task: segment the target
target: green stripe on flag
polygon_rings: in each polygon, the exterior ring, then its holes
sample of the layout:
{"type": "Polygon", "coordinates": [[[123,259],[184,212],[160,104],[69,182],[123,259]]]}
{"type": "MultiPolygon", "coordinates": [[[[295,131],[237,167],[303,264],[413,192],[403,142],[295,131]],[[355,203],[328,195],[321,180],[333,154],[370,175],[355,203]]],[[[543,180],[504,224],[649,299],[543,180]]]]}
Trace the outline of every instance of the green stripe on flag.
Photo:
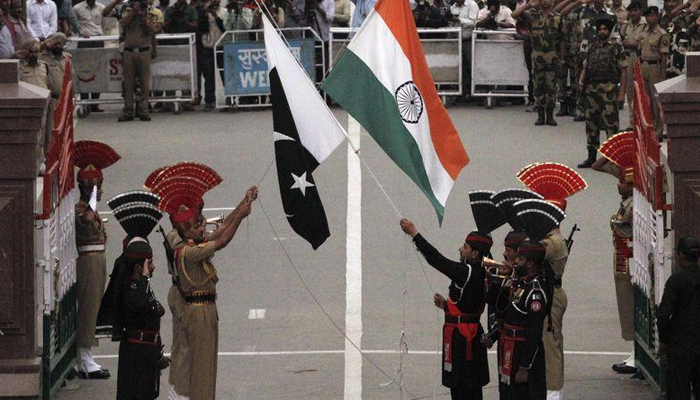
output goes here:
{"type": "Polygon", "coordinates": [[[432,190],[417,143],[406,128],[400,116],[394,95],[389,92],[362,60],[347,48],[343,53],[322,85],[322,89],[327,93],[345,110],[359,122],[389,156],[418,186],[428,198],[436,211],[438,218],[441,224],[444,214],[444,207],[435,196],[432,190]]]}

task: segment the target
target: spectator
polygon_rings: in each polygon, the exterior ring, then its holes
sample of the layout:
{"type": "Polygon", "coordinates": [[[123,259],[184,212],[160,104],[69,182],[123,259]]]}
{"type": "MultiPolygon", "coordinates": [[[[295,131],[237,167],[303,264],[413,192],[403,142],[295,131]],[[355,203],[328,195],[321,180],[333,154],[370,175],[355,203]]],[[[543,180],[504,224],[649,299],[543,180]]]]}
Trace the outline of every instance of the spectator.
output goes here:
{"type": "Polygon", "coordinates": [[[334,27],[349,27],[350,20],[352,15],[351,12],[351,4],[352,4],[350,0],[335,0],[335,12],[332,25],[334,27]]]}
{"type": "MultiPolygon", "coordinates": [[[[285,28],[285,14],[283,9],[276,4],[274,0],[264,0],[265,7],[263,11],[267,16],[269,18],[276,23],[279,28],[285,28]]],[[[259,26],[253,25],[257,27],[255,28],[263,29],[261,21],[259,26]]]]}
{"type": "MultiPolygon", "coordinates": [[[[305,0],[282,0],[280,7],[284,11],[285,20],[284,24],[286,28],[296,28],[305,27],[307,22],[305,15],[305,0]]],[[[285,32],[284,34],[287,39],[294,39],[302,37],[300,32],[291,31],[293,32],[285,32]]]]}
{"type": "Polygon", "coordinates": [[[57,19],[58,23],[57,27],[57,31],[64,33],[67,36],[71,36],[74,34],[80,37],[80,31],[79,24],[70,0],[54,0],[57,8],[57,19]]]}
{"type": "Polygon", "coordinates": [[[445,0],[433,0],[433,6],[436,7],[442,17],[449,23],[449,22],[452,18],[451,11],[451,5],[445,0]]]}
{"type": "Polygon", "coordinates": [[[308,24],[321,38],[324,43],[324,48],[327,48],[329,37],[331,24],[332,24],[335,14],[335,4],[334,0],[313,0],[311,2],[314,6],[313,12],[308,12],[308,24]]]}
{"type": "Polygon", "coordinates": [[[15,48],[17,47],[27,39],[34,38],[34,34],[24,22],[23,11],[23,6],[24,4],[22,0],[4,0],[3,3],[9,3],[9,12],[5,10],[5,22],[12,37],[12,42],[15,48]]]}
{"type": "MultiPolygon", "coordinates": [[[[176,0],[175,3],[168,7],[164,14],[164,25],[163,29],[165,33],[172,34],[179,34],[196,32],[198,27],[197,22],[198,21],[197,10],[193,6],[188,4],[186,0],[176,0]]],[[[164,111],[172,111],[179,115],[180,110],[175,110],[172,104],[164,104],[164,111]]],[[[195,111],[190,103],[182,103],[181,106],[185,111],[195,111]]],[[[165,42],[165,44],[171,44],[175,45],[182,44],[182,40],[175,39],[165,42]]],[[[187,90],[182,92],[183,97],[187,97],[191,96],[191,92],[187,90]]],[[[166,96],[174,96],[177,94],[173,91],[166,91],[166,96]]]]}
{"type": "Polygon", "coordinates": [[[695,400],[700,398],[700,332],[698,328],[700,324],[700,268],[697,263],[700,256],[700,243],[697,238],[688,236],[680,239],[676,247],[676,261],[680,270],[668,278],[658,312],[659,355],[666,355],[668,375],[666,387],[668,400],[685,400],[691,398],[691,385],[695,400]]]}
{"type": "Polygon", "coordinates": [[[354,28],[359,28],[363,24],[365,19],[373,8],[377,0],[351,0],[355,5],[355,10],[351,22],[351,26],[354,28]]]}
{"type": "Polygon", "coordinates": [[[11,58],[15,55],[15,51],[10,31],[5,23],[6,19],[0,17],[0,59],[7,59],[11,58]]]}
{"type": "Polygon", "coordinates": [[[417,27],[422,28],[437,28],[446,27],[448,23],[443,17],[437,7],[431,4],[426,0],[419,0],[417,7],[413,12],[415,22],[417,27]]]}
{"type": "MultiPolygon", "coordinates": [[[[244,2],[239,0],[230,0],[226,6],[226,12],[223,19],[224,29],[228,31],[250,30],[253,26],[253,9],[246,7],[244,2]]],[[[248,34],[240,33],[242,34],[234,34],[233,37],[234,41],[244,41],[249,40],[248,34]]]]}
{"type": "Polygon", "coordinates": [[[463,80],[462,85],[465,98],[471,97],[467,93],[471,87],[471,46],[472,32],[475,26],[479,11],[478,6],[474,0],[456,0],[451,9],[453,16],[457,19],[459,24],[462,28],[462,76],[463,80]]]}
{"type": "Polygon", "coordinates": [[[213,110],[216,106],[215,65],[215,60],[214,47],[224,30],[223,21],[219,18],[217,13],[220,5],[219,0],[203,0],[199,5],[197,9],[198,15],[198,38],[197,42],[198,80],[198,89],[201,89],[201,78],[204,77],[205,93],[205,106],[203,111],[207,112],[213,110]]]}
{"type": "MultiPolygon", "coordinates": [[[[120,35],[120,27],[118,23],[121,19],[121,15],[123,10],[126,6],[124,3],[125,0],[114,0],[106,5],[102,12],[102,14],[105,19],[105,26],[104,33],[110,35],[120,35]],[[116,23],[117,22],[113,28],[108,30],[107,26],[112,24],[116,19],[116,23]]],[[[121,44],[121,37],[120,42],[121,44]]]]}
{"type": "MultiPolygon", "coordinates": [[[[78,21],[80,28],[81,36],[85,38],[99,36],[103,36],[104,18],[102,14],[105,8],[104,4],[97,3],[96,0],[85,0],[75,5],[73,9],[78,21]]],[[[104,47],[104,42],[100,41],[80,41],[76,44],[78,48],[100,48],[104,47]]],[[[81,99],[99,99],[100,93],[80,93],[81,99]]],[[[91,112],[102,112],[103,110],[96,103],[89,106],[91,112]]]]}
{"type": "MultiPolygon", "coordinates": [[[[507,7],[500,4],[499,0],[488,0],[486,8],[480,10],[478,14],[476,26],[478,28],[490,30],[506,29],[515,27],[515,21],[511,15],[512,11],[507,7]]],[[[504,34],[499,34],[490,36],[491,39],[500,40],[506,40],[513,39],[512,35],[504,34]]]]}
{"type": "Polygon", "coordinates": [[[28,0],[26,4],[28,26],[33,33],[33,36],[37,38],[41,41],[45,40],[48,36],[56,32],[58,21],[56,4],[50,0],[28,0]]]}

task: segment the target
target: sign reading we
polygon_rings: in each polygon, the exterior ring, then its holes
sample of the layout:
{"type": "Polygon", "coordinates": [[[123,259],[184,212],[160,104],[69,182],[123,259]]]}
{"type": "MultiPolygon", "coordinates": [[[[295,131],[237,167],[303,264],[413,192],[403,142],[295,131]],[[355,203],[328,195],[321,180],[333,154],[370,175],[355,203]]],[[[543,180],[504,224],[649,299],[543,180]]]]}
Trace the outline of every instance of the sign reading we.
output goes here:
{"type": "MultiPolygon", "coordinates": [[[[224,64],[225,92],[226,96],[250,95],[270,95],[266,52],[264,42],[250,41],[224,43],[224,64]]],[[[315,39],[297,39],[289,41],[291,51],[300,62],[312,81],[316,82],[315,59],[315,39]]]]}

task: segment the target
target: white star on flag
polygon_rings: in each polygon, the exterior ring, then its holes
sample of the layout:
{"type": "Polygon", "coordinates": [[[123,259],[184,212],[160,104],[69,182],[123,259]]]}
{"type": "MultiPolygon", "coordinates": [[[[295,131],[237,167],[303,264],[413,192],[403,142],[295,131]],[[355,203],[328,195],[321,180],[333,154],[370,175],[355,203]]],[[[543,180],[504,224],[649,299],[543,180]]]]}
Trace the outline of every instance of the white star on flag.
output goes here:
{"type": "Polygon", "coordinates": [[[305,189],[308,187],[314,187],[315,185],[310,183],[306,180],[306,176],[307,172],[305,172],[300,176],[296,176],[295,174],[291,174],[295,182],[290,188],[291,189],[299,189],[305,197],[305,189]]]}

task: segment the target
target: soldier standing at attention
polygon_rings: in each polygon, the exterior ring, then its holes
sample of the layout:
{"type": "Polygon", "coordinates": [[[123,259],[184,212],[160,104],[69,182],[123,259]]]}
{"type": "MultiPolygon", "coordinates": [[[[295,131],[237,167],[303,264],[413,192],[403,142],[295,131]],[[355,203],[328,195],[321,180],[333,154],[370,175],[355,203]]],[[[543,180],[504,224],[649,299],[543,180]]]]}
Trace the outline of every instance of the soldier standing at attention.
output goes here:
{"type": "Polygon", "coordinates": [[[531,23],[531,29],[532,53],[531,58],[533,73],[534,94],[538,115],[535,125],[542,125],[557,126],[553,113],[556,104],[557,88],[557,71],[559,60],[564,58],[565,49],[564,24],[562,16],[552,10],[553,0],[530,0],[530,2],[518,6],[512,14],[512,18],[527,20],[531,23]]]}
{"type": "Polygon", "coordinates": [[[150,70],[152,38],[157,29],[157,16],[151,11],[147,1],[130,0],[129,4],[123,12],[120,24],[124,40],[123,45],[122,61],[123,65],[124,103],[123,115],[118,118],[118,122],[130,121],[134,120],[134,98],[136,74],[139,78],[140,88],[140,97],[138,105],[138,116],[141,121],[151,121],[148,110],[151,74],[150,70]]]}
{"type": "Polygon", "coordinates": [[[615,15],[617,19],[617,24],[621,25],[627,21],[629,17],[629,10],[624,8],[623,3],[622,5],[622,0],[612,0],[612,5],[611,10],[615,15]]]}
{"type": "MultiPolygon", "coordinates": [[[[630,264],[629,260],[633,254],[631,245],[633,238],[633,192],[634,170],[633,165],[635,161],[634,148],[634,132],[625,132],[614,135],[601,146],[600,151],[604,157],[596,161],[592,167],[596,171],[604,172],[618,178],[617,190],[621,198],[619,210],[610,218],[610,224],[613,236],[614,251],[613,262],[613,270],[615,287],[622,338],[627,341],[634,341],[634,295],[630,272],[630,264]]],[[[632,374],[637,372],[633,347],[633,352],[625,361],[613,365],[612,369],[621,374],[632,374]]]]}
{"type": "Polygon", "coordinates": [[[590,168],[596,160],[597,150],[600,145],[599,135],[601,130],[605,131],[608,139],[617,133],[619,128],[619,108],[624,102],[627,68],[626,56],[621,44],[610,41],[610,35],[614,26],[614,21],[604,14],[596,19],[596,26],[599,38],[590,48],[584,61],[583,69],[579,81],[579,85],[584,88],[587,144],[588,157],[583,162],[579,164],[577,168],[590,168]]]}
{"type": "Polygon", "coordinates": [[[634,67],[638,58],[637,53],[641,33],[646,25],[643,17],[641,16],[642,12],[642,6],[640,0],[636,0],[631,2],[627,8],[629,13],[629,17],[620,30],[621,41],[627,57],[626,96],[628,106],[630,110],[629,115],[629,125],[631,128],[634,124],[634,114],[632,110],[634,99],[634,67]]]}
{"type": "Polygon", "coordinates": [[[652,108],[654,116],[654,128],[660,140],[663,138],[663,123],[661,119],[660,110],[658,102],[653,95],[654,91],[653,86],[657,83],[665,79],[667,66],[667,58],[669,50],[669,35],[659,25],[659,7],[651,6],[645,10],[644,15],[646,19],[646,28],[642,31],[639,43],[639,50],[641,61],[641,66],[645,89],[650,100],[653,106],[652,108]]]}
{"type": "Polygon", "coordinates": [[[78,374],[85,379],[105,379],[110,377],[110,373],[94,361],[91,347],[99,345],[95,335],[96,321],[105,287],[107,274],[105,250],[107,237],[104,225],[96,209],[96,202],[101,199],[103,178],[102,171],[120,159],[119,155],[109,146],[100,142],[83,140],[74,143],[75,165],[80,169],[76,180],[80,194],[80,199],[75,208],[75,232],[78,257],[76,261],[77,314],[76,321],[76,343],[78,350],[78,374]]]}

